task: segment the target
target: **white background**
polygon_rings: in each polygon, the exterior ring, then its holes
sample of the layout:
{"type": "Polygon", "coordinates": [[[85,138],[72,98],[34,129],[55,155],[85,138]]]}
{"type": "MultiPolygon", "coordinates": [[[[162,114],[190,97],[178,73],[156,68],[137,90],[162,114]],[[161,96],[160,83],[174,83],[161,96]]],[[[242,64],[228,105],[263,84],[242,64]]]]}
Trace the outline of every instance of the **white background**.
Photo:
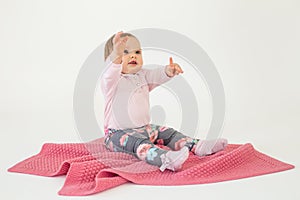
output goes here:
{"type": "Polygon", "coordinates": [[[300,91],[299,84],[300,63],[299,59],[300,45],[300,2],[295,0],[275,1],[268,0],[254,1],[238,0],[184,1],[164,0],[140,1],[136,0],[118,1],[32,0],[0,0],[0,89],[1,93],[0,104],[0,123],[2,140],[1,149],[1,199],[142,199],[164,199],[168,198],[175,199],[193,198],[202,199],[299,199],[299,149],[300,91]],[[6,173],[7,168],[24,159],[39,152],[43,143],[48,142],[62,143],[71,142],[80,142],[73,119],[72,102],[75,81],[82,64],[92,51],[114,33],[121,30],[127,31],[147,27],[169,29],[185,35],[199,44],[207,53],[216,65],[224,84],[226,96],[226,121],[222,135],[232,143],[251,143],[259,150],[280,160],[296,165],[295,169],[279,173],[239,180],[213,184],[173,187],[157,187],[128,184],[88,197],[69,197],[59,196],[55,193],[63,186],[64,177],[51,178],[12,173],[6,173]]]}

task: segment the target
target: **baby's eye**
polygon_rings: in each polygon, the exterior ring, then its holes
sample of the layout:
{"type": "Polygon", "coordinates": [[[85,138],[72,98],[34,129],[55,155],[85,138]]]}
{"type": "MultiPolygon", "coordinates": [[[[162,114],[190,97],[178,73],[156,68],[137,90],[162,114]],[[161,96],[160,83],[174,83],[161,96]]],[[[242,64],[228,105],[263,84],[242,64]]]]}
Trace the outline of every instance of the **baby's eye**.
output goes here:
{"type": "Polygon", "coordinates": [[[124,52],[124,54],[128,54],[129,53],[128,50],[125,49],[124,52]]]}
{"type": "Polygon", "coordinates": [[[135,54],[141,54],[141,51],[139,50],[135,52],[137,53],[135,54]]]}

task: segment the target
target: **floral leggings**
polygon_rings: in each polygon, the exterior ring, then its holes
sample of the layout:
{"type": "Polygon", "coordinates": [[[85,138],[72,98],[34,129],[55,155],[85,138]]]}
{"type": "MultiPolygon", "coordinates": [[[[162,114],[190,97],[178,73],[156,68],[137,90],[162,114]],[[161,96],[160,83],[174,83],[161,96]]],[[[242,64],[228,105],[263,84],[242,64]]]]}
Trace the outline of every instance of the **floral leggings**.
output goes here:
{"type": "Polygon", "coordinates": [[[111,151],[118,152],[125,152],[131,154],[144,161],[152,165],[158,166],[162,165],[161,155],[165,154],[170,150],[166,150],[159,147],[156,145],[163,145],[168,147],[172,150],[180,150],[184,145],[188,147],[190,151],[194,151],[195,145],[199,140],[197,139],[193,139],[171,128],[166,127],[152,124],[149,124],[144,126],[136,128],[130,129],[124,129],[120,130],[112,129],[105,129],[105,144],[107,148],[111,151]]]}

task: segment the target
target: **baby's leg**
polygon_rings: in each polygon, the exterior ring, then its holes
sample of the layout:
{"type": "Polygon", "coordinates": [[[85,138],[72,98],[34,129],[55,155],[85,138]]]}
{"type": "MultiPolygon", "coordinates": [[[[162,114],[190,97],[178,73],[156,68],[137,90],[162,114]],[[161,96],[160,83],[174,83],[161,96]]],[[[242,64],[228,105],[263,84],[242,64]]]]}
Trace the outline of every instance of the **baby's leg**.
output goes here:
{"type": "Polygon", "coordinates": [[[179,170],[182,166],[182,165],[187,159],[189,155],[189,151],[188,148],[183,148],[178,151],[165,150],[155,145],[148,140],[149,141],[143,141],[138,147],[136,151],[137,152],[136,154],[139,159],[143,160],[152,165],[154,165],[160,167],[160,170],[163,171],[166,169],[171,169],[169,170],[175,171],[179,170]]]}
{"type": "Polygon", "coordinates": [[[167,146],[173,150],[179,150],[185,146],[192,150],[194,149],[194,145],[199,141],[198,139],[194,139],[187,136],[177,131],[172,128],[170,128],[162,126],[156,126],[156,128],[158,131],[158,135],[156,140],[155,143],[167,146]]]}
{"type": "Polygon", "coordinates": [[[161,126],[157,126],[158,133],[158,137],[157,138],[156,143],[165,145],[174,150],[178,150],[185,146],[189,148],[189,150],[200,156],[211,155],[209,154],[215,153],[222,150],[226,147],[227,143],[226,139],[204,140],[194,139],[187,136],[177,131],[172,128],[163,127],[161,126]]]}
{"type": "Polygon", "coordinates": [[[149,140],[147,136],[139,132],[126,130],[126,132],[121,130],[112,134],[106,141],[107,146],[113,151],[120,152],[125,152],[134,155],[141,160],[153,165],[160,167],[161,171],[168,169],[175,171],[181,168],[182,165],[188,157],[189,153],[187,148],[183,148],[179,151],[168,151],[160,148],[155,145],[149,140]]]}

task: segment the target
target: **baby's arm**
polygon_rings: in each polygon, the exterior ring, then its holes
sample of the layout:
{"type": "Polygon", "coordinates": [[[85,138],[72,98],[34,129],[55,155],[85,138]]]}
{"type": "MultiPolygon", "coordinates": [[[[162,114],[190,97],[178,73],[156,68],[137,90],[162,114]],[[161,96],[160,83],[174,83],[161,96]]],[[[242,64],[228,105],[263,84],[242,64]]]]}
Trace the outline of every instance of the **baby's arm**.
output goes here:
{"type": "Polygon", "coordinates": [[[182,71],[181,67],[178,64],[174,63],[173,62],[172,58],[170,56],[170,64],[166,66],[161,67],[156,69],[150,70],[145,69],[145,76],[148,83],[149,88],[149,92],[150,91],[156,87],[166,82],[176,75],[177,75],[184,72],[182,71]]]}
{"type": "Polygon", "coordinates": [[[118,32],[115,36],[113,40],[113,50],[112,52],[107,59],[108,64],[102,75],[101,80],[101,88],[104,94],[108,94],[112,93],[109,91],[113,91],[119,79],[120,75],[122,71],[122,57],[128,37],[129,36],[123,37],[121,39],[121,34],[124,32],[118,32]]]}
{"type": "Polygon", "coordinates": [[[149,91],[153,90],[156,87],[170,80],[173,77],[169,77],[166,73],[165,70],[166,66],[162,66],[155,69],[143,69],[143,70],[145,73],[145,78],[147,82],[149,87],[149,91]]]}
{"type": "Polygon", "coordinates": [[[106,67],[103,74],[102,73],[101,82],[101,87],[103,94],[107,94],[106,95],[112,91],[113,91],[119,80],[120,75],[122,70],[122,65],[120,64],[116,64],[112,62],[110,62],[106,67]]]}

